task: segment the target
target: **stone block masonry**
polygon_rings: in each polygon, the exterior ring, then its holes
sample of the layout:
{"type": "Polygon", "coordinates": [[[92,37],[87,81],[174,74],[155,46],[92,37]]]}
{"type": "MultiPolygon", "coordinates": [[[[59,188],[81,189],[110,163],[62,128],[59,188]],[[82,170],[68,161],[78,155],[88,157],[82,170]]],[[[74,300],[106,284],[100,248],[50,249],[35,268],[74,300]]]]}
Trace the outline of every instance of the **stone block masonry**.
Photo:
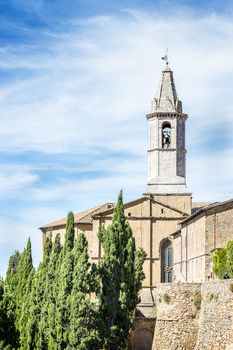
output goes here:
{"type": "Polygon", "coordinates": [[[152,350],[233,350],[233,280],[206,282],[202,284],[194,283],[159,284],[156,292],[157,317],[154,334],[152,350]]]}
{"type": "Polygon", "coordinates": [[[209,282],[203,283],[201,288],[202,302],[199,323],[199,330],[195,350],[222,350],[220,349],[228,350],[233,349],[233,280],[224,280],[226,281],[209,282]]]}
{"type": "Polygon", "coordinates": [[[199,308],[195,304],[200,297],[201,284],[180,284],[159,284],[157,290],[157,315],[152,350],[181,350],[185,349],[190,350],[194,349],[196,342],[198,331],[199,308]]]}

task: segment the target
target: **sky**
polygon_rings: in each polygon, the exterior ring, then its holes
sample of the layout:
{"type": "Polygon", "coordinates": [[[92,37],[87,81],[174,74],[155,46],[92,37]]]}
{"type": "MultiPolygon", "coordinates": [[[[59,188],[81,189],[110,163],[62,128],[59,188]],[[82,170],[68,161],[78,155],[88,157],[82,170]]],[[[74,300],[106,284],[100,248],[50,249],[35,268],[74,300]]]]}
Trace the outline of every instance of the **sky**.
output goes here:
{"type": "Polygon", "coordinates": [[[168,47],[170,65],[173,70],[178,95],[183,104],[183,111],[189,115],[186,128],[187,168],[187,185],[195,201],[222,201],[233,197],[233,34],[233,1],[217,1],[63,0],[0,0],[0,275],[4,276],[9,257],[16,250],[22,250],[29,236],[32,241],[34,262],[36,266],[41,258],[41,236],[38,227],[65,216],[69,210],[76,212],[110,201],[115,201],[119,192],[123,188],[125,202],[140,197],[146,188],[147,171],[148,124],[145,115],[150,112],[152,98],[155,94],[163,67],[162,57],[168,47]]]}

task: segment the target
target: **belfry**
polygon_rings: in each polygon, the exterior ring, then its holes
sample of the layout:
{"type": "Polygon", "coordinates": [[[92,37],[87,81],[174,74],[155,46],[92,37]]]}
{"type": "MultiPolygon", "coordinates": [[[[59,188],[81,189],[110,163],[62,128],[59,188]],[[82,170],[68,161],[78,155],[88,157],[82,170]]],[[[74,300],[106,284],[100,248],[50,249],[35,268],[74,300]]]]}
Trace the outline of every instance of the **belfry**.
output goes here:
{"type": "Polygon", "coordinates": [[[185,138],[185,123],[188,116],[182,112],[182,104],[178,97],[175,86],[173,75],[173,71],[171,70],[167,61],[164,69],[162,73],[161,81],[158,88],[156,95],[153,99],[151,112],[147,116],[149,124],[149,145],[148,156],[149,166],[148,183],[146,191],[147,194],[181,194],[188,193],[186,186],[186,161],[185,138]]]}

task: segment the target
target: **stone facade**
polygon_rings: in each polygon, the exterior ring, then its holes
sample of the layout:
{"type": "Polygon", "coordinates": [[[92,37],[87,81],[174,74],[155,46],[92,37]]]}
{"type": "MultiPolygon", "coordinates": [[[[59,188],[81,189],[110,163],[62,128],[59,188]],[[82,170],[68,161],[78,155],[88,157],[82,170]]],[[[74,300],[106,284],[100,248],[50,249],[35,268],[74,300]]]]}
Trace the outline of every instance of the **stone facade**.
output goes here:
{"type": "MultiPolygon", "coordinates": [[[[172,195],[144,196],[134,201],[124,204],[125,214],[131,226],[137,247],[141,247],[145,250],[147,257],[144,265],[145,279],[143,284],[141,312],[146,316],[150,315],[154,304],[152,292],[158,282],[162,281],[161,249],[163,241],[175,231],[179,222],[191,213],[191,197],[188,195],[172,195]]],[[[103,253],[97,234],[100,225],[108,226],[112,222],[113,206],[108,209],[107,206],[111,206],[111,203],[107,203],[101,207],[94,208],[90,218],[89,216],[81,216],[75,223],[75,230],[76,234],[81,231],[85,232],[88,241],[90,258],[94,261],[98,261],[103,253]]],[[[60,221],[49,224],[41,228],[43,235],[43,239],[50,237],[53,241],[58,233],[60,234],[63,242],[65,233],[65,222],[60,221]]]]}
{"type": "Polygon", "coordinates": [[[233,239],[233,200],[229,200],[224,202],[207,205],[187,218],[181,221],[179,230],[173,234],[173,267],[174,281],[193,282],[202,282],[208,280],[212,280],[216,278],[214,274],[212,263],[212,255],[216,249],[225,246],[228,241],[233,239]]]}

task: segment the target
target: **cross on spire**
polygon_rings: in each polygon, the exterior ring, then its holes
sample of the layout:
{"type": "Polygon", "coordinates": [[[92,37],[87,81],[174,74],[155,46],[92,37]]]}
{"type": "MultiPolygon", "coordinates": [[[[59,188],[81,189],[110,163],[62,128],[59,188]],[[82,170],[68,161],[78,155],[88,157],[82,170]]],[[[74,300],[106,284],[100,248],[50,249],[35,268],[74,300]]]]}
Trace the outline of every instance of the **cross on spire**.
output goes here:
{"type": "Polygon", "coordinates": [[[160,58],[165,61],[168,68],[169,63],[168,60],[168,48],[166,48],[166,52],[164,56],[160,58]]]}

